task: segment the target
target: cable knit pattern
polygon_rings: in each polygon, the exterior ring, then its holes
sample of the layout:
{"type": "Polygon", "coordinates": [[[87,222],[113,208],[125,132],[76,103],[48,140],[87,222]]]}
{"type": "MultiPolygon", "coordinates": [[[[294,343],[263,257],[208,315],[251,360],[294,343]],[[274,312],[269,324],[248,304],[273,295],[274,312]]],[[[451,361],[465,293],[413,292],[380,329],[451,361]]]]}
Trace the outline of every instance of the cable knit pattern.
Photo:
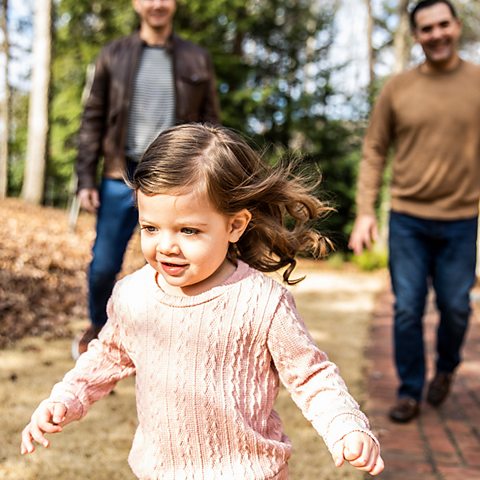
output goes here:
{"type": "Polygon", "coordinates": [[[349,393],[334,364],[316,347],[298,314],[291,294],[273,279],[239,262],[237,269],[225,283],[197,296],[177,297],[165,294],[155,283],[155,271],[148,265],[117,283],[108,306],[109,319],[99,337],[60,383],[54,386],[50,400],[66,403],[68,410],[67,421],[78,420],[85,414],[92,403],[107,394],[119,380],[135,373],[138,418],[139,422],[129,457],[131,468],[139,479],[183,480],[188,479],[288,479],[287,463],[291,452],[290,442],[283,432],[281,420],[273,409],[281,378],[296,403],[324,439],[329,449],[346,434],[353,431],[362,431],[372,436],[367,419],[349,393]]]}

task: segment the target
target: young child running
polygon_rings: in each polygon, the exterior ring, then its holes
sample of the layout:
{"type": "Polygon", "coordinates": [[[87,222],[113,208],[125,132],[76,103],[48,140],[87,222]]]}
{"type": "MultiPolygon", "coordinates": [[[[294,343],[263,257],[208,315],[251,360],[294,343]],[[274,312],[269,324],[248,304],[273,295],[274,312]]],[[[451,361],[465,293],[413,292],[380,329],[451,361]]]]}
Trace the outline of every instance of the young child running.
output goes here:
{"type": "Polygon", "coordinates": [[[312,425],[324,439],[338,467],[346,461],[374,476],[384,470],[378,442],[369,429],[368,420],[350,395],[336,367],[314,343],[296,309],[293,298],[286,288],[265,274],[287,266],[283,276],[287,284],[297,283],[291,276],[297,252],[310,251],[319,255],[328,242],[308,224],[328,210],[312,193],[310,187],[284,167],[271,168],[236,134],[224,128],[190,124],[163,131],[146,151],[130,183],[135,192],[139,213],[142,251],[148,263],[143,268],[117,282],[108,306],[108,321],[100,335],[33,414],[22,434],[21,454],[34,452],[34,441],[48,448],[47,433],[59,433],[66,424],[84,417],[92,403],[107,395],[119,380],[135,373],[138,425],[128,462],[138,479],[287,479],[291,444],[282,429],[282,422],[273,408],[281,380],[312,425]]]}

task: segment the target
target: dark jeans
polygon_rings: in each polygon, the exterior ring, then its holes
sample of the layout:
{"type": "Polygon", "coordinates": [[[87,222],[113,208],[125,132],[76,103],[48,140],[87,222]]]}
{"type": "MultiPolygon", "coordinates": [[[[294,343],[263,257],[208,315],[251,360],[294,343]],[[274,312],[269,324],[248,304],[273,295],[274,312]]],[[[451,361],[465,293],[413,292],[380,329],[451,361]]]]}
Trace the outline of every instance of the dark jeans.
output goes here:
{"type": "Polygon", "coordinates": [[[100,189],[100,206],[97,217],[96,238],[92,251],[93,257],[89,269],[88,281],[89,291],[89,308],[91,323],[96,327],[102,327],[107,319],[106,306],[116,280],[116,276],[120,272],[126,248],[138,221],[138,213],[134,203],[133,191],[121,180],[103,179],[100,189]]]}
{"type": "Polygon", "coordinates": [[[460,352],[467,328],[470,314],[470,292],[475,280],[477,224],[477,217],[458,221],[444,221],[424,219],[391,211],[389,227],[389,266],[395,300],[394,313],[394,343],[396,367],[400,382],[398,397],[412,397],[420,401],[425,379],[425,356],[422,321],[429,285],[433,286],[440,317],[437,333],[436,348],[436,371],[453,372],[461,360],[460,352]]]}

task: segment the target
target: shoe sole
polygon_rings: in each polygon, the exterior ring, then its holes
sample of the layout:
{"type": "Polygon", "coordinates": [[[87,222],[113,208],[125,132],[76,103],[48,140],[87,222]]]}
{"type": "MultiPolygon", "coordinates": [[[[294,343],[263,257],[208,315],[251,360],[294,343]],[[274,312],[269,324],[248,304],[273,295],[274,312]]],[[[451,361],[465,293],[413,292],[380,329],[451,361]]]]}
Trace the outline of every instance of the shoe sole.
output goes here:
{"type": "Polygon", "coordinates": [[[397,423],[404,424],[408,423],[412,421],[418,417],[420,412],[417,412],[412,416],[406,419],[400,419],[393,416],[389,415],[389,418],[392,422],[397,423]]]}

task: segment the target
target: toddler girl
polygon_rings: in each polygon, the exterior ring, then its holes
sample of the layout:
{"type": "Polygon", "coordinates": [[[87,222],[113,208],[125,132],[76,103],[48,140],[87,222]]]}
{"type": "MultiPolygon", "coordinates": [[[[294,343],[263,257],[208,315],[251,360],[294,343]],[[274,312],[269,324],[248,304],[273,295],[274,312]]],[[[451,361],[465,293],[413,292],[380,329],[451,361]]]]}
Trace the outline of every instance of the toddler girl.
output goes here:
{"type": "Polygon", "coordinates": [[[308,226],[310,221],[328,210],[301,180],[283,167],[271,168],[236,134],[224,128],[191,124],[175,127],[160,134],[145,153],[130,183],[136,194],[141,232],[141,244],[147,265],[117,283],[108,305],[108,321],[99,336],[35,411],[22,434],[21,454],[34,452],[34,441],[48,447],[45,433],[59,433],[66,424],[84,417],[92,403],[109,393],[120,379],[135,374],[138,426],[129,457],[130,466],[138,479],[286,479],[291,446],[273,406],[282,380],[299,407],[325,441],[338,467],[346,460],[359,469],[375,475],[384,470],[378,443],[370,430],[367,419],[349,393],[334,364],[316,347],[298,314],[292,296],[283,286],[265,274],[287,266],[282,277],[288,285],[299,280],[291,278],[297,252],[310,251],[317,256],[325,250],[327,240],[308,226]]]}

